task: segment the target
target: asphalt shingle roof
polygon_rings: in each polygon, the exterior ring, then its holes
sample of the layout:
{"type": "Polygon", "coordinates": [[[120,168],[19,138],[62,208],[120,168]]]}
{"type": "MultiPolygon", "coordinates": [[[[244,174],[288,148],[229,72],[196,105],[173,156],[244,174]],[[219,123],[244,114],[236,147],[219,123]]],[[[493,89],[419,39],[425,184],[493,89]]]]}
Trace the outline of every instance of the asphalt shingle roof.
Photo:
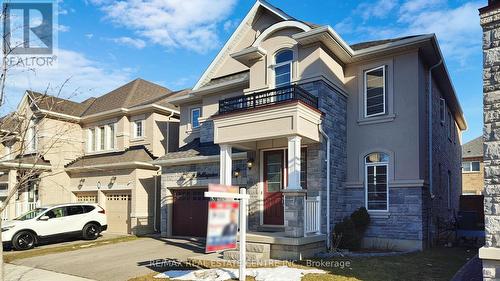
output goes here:
{"type": "Polygon", "coordinates": [[[462,158],[481,157],[483,157],[483,137],[481,136],[468,142],[462,145],[462,158]]]}
{"type": "MultiPolygon", "coordinates": [[[[158,161],[176,159],[182,159],[195,157],[202,156],[214,156],[220,154],[220,146],[211,142],[201,143],[199,138],[194,139],[194,140],[180,148],[179,148],[177,152],[170,152],[163,156],[162,156],[156,160],[158,161]]],[[[233,153],[243,152],[244,151],[233,148],[233,153]]]]}
{"type": "Polygon", "coordinates": [[[370,41],[362,42],[350,45],[351,49],[355,51],[372,47],[389,43],[391,43],[399,41],[416,37],[420,36],[422,35],[414,35],[410,36],[400,37],[387,39],[370,41]]]}
{"type": "Polygon", "coordinates": [[[89,167],[99,165],[106,165],[118,163],[139,162],[144,162],[149,163],[156,158],[143,146],[133,146],[123,151],[106,153],[99,154],[87,155],[78,158],[65,166],[67,168],[78,168],[89,167]]]}

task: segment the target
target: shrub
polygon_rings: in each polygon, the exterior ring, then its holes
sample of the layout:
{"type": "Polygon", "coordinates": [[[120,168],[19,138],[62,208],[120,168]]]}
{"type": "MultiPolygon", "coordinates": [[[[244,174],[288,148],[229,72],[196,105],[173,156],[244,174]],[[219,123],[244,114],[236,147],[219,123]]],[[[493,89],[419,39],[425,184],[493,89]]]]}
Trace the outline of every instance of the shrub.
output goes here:
{"type": "Polygon", "coordinates": [[[360,250],[362,240],[370,222],[370,217],[366,209],[367,208],[362,207],[352,213],[350,217],[345,217],[342,222],[340,222],[335,225],[332,239],[335,246],[341,249],[356,250],[360,250]]]}

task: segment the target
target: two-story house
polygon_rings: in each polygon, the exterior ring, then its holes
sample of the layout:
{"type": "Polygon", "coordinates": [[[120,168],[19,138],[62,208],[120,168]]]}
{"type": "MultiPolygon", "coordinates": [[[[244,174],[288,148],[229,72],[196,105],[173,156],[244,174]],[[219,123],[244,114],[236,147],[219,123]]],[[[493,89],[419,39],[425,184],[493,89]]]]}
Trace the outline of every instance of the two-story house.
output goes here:
{"type": "Polygon", "coordinates": [[[180,106],[179,151],[161,157],[154,162],[162,167],[161,210],[161,233],[165,236],[203,236],[206,232],[206,198],[202,195],[210,182],[245,187],[250,197],[248,212],[249,242],[269,244],[271,258],[294,258],[305,257],[330,246],[330,239],[334,225],[360,207],[366,207],[372,218],[364,242],[365,247],[383,247],[393,249],[423,249],[433,242],[442,223],[452,219],[461,191],[461,131],[466,129],[466,123],[436,38],[433,34],[411,36],[349,45],[331,27],[311,24],[292,17],[262,0],[258,0],[201,77],[190,93],[170,101],[180,106]]]}
{"type": "Polygon", "coordinates": [[[482,195],[484,190],[484,172],[483,141],[483,137],[481,136],[470,141],[462,145],[462,171],[463,195],[482,195]]]}
{"type": "MultiPolygon", "coordinates": [[[[19,139],[29,140],[27,149],[13,149],[7,142],[1,145],[7,156],[0,162],[0,166],[4,173],[1,177],[8,186],[14,186],[16,178],[22,168],[33,170],[35,163],[39,176],[29,186],[22,188],[10,203],[5,215],[12,218],[36,206],[56,203],[77,202],[96,202],[106,210],[108,221],[108,232],[143,234],[155,231],[159,189],[158,178],[158,169],[150,162],[166,153],[177,149],[179,109],[167,102],[168,99],[186,93],[182,91],[176,92],[139,78],[99,97],[88,99],[80,103],[31,91],[27,91],[16,112],[28,111],[29,129],[23,126],[18,131],[27,132],[27,136],[19,139]]],[[[14,145],[19,147],[20,143],[14,141],[14,145]]]]}

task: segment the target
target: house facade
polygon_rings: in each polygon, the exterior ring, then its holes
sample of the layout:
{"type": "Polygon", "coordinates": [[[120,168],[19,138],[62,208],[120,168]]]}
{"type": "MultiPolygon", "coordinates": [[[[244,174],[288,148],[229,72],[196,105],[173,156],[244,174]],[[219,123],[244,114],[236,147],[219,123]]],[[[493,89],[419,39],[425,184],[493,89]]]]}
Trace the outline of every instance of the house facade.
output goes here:
{"type": "Polygon", "coordinates": [[[482,136],[465,143],[462,147],[462,195],[482,195],[484,190],[484,171],[483,148],[483,140],[482,136]]]}
{"type": "MultiPolygon", "coordinates": [[[[0,147],[5,154],[0,164],[2,183],[6,192],[15,187],[16,179],[24,169],[40,171],[26,187],[22,187],[10,202],[3,217],[13,218],[37,206],[60,203],[75,202],[96,202],[106,210],[109,232],[142,234],[154,232],[157,228],[156,224],[159,187],[158,168],[150,162],[164,154],[177,149],[177,141],[179,112],[178,108],[168,103],[168,98],[182,94],[141,79],[137,79],[97,98],[91,98],[79,103],[51,96],[29,91],[25,95],[17,111],[11,116],[20,116],[20,112],[29,112],[22,115],[23,119],[29,119],[27,130],[25,125],[19,125],[15,133],[20,136],[11,143],[4,143],[0,147]],[[28,149],[21,149],[19,139],[30,140],[27,145],[28,149]],[[28,137],[21,137],[25,131],[28,137]]],[[[9,122],[3,122],[2,126],[7,126],[9,122]]]]}
{"type": "Polygon", "coordinates": [[[366,207],[372,219],[364,241],[366,247],[382,247],[394,249],[423,249],[435,240],[440,226],[453,217],[461,190],[461,131],[467,127],[447,71],[435,35],[422,35],[348,45],[331,27],[306,23],[288,15],[264,1],[257,1],[189,94],[170,100],[180,106],[179,151],[166,154],[153,162],[162,167],[161,200],[161,233],[165,236],[204,236],[206,232],[206,198],[202,195],[210,183],[230,184],[246,188],[250,198],[248,213],[249,242],[269,244],[272,258],[296,258],[310,255],[329,246],[331,231],[335,224],[360,207],[366,207]]]}

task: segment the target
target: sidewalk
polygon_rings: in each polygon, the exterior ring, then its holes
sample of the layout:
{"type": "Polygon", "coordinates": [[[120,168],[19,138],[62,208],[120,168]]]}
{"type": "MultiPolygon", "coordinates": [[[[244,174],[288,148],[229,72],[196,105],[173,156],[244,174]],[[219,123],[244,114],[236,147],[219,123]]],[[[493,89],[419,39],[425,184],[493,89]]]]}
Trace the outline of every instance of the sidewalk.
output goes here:
{"type": "Polygon", "coordinates": [[[8,264],[4,264],[5,276],[5,280],[8,281],[94,281],[94,280],[55,272],[41,269],[34,268],[18,265],[8,264]]]}

